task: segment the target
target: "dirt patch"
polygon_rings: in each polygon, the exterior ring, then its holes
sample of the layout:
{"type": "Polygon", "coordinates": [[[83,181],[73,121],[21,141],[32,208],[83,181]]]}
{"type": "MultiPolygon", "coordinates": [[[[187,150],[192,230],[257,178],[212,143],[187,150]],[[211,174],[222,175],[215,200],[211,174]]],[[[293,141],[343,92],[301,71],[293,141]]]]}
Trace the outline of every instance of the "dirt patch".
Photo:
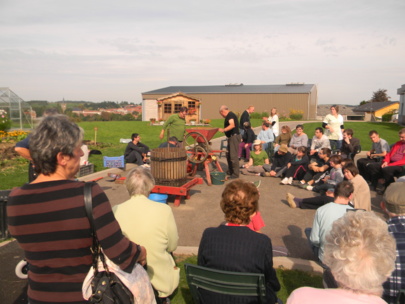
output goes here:
{"type": "Polygon", "coordinates": [[[9,142],[2,142],[4,143],[0,143],[0,164],[1,164],[6,160],[11,160],[17,157],[19,155],[14,151],[15,143],[9,142]]]}

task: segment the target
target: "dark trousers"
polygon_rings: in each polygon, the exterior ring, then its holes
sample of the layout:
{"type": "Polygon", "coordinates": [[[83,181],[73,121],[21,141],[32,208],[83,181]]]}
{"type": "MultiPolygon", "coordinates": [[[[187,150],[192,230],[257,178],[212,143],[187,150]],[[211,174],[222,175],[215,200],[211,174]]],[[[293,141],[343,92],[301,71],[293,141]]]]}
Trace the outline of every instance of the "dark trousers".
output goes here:
{"type": "Polygon", "coordinates": [[[144,164],[142,155],[138,152],[134,150],[133,150],[125,157],[125,161],[128,163],[134,163],[140,166],[144,164]]]}
{"type": "Polygon", "coordinates": [[[299,180],[303,178],[306,172],[307,171],[305,167],[301,165],[295,165],[293,164],[286,170],[285,177],[293,177],[293,179],[297,180],[297,179],[299,180]]]}
{"type": "Polygon", "coordinates": [[[381,167],[381,162],[380,158],[362,158],[357,161],[357,165],[359,172],[359,173],[365,180],[371,182],[375,187],[376,185],[377,180],[375,177],[377,172],[378,173],[379,171],[379,167],[381,167]]]}
{"type": "Polygon", "coordinates": [[[315,183],[318,183],[320,179],[324,177],[326,174],[326,172],[315,172],[311,170],[308,170],[305,174],[303,178],[304,181],[307,182],[313,180],[314,180],[315,183]]]}
{"type": "Polygon", "coordinates": [[[227,140],[228,143],[227,148],[227,155],[226,153],[227,158],[228,168],[229,174],[233,177],[239,177],[239,161],[238,154],[239,144],[241,141],[241,137],[238,133],[237,135],[230,136],[227,140]]]}
{"type": "Polygon", "coordinates": [[[334,198],[329,196],[323,195],[322,196],[318,196],[307,198],[301,199],[303,200],[299,203],[299,207],[302,209],[316,209],[328,203],[333,202],[334,202],[334,198]]]}
{"type": "Polygon", "coordinates": [[[394,183],[394,178],[395,176],[399,176],[403,171],[403,167],[401,166],[389,166],[382,168],[382,174],[385,181],[385,187],[388,187],[393,181],[394,183]]]}

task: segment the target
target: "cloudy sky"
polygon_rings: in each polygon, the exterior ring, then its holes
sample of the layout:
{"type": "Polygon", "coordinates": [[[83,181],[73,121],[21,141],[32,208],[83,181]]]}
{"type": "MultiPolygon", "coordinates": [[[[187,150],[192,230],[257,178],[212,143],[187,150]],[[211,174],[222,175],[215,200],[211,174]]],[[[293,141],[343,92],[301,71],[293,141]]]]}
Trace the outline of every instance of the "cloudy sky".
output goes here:
{"type": "Polygon", "coordinates": [[[8,87],[25,100],[57,100],[118,101],[141,102],[141,93],[171,85],[221,85],[238,82],[247,85],[280,84],[295,82],[318,84],[319,103],[355,104],[371,98],[373,92],[379,89],[387,89],[391,100],[399,100],[396,91],[405,81],[405,0],[243,0],[149,0],[64,0],[0,0],[0,87],[8,87]]]}

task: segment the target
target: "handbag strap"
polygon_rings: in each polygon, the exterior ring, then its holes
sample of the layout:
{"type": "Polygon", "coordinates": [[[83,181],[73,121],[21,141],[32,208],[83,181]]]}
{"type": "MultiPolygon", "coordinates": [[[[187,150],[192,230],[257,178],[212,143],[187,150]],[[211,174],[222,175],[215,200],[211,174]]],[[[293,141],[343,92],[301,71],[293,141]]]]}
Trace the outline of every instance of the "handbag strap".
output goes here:
{"type": "Polygon", "coordinates": [[[108,266],[106,264],[104,257],[104,255],[101,250],[101,246],[97,237],[95,224],[93,214],[92,197],[92,193],[91,193],[94,182],[86,182],[84,186],[84,201],[87,218],[89,219],[90,226],[91,228],[91,232],[93,239],[92,250],[91,248],[93,259],[93,266],[96,274],[98,271],[98,259],[100,258],[104,267],[104,270],[109,274],[108,266]]]}

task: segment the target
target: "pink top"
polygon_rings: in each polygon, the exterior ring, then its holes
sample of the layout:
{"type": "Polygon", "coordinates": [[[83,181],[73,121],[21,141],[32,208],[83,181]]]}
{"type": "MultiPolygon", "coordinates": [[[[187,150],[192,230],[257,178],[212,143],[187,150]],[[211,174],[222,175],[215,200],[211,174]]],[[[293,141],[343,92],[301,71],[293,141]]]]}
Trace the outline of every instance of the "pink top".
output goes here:
{"type": "Polygon", "coordinates": [[[343,289],[319,289],[308,287],[303,287],[295,290],[290,296],[287,300],[287,304],[343,304],[341,303],[350,304],[387,304],[384,300],[377,296],[373,295],[359,294],[343,289]]]}
{"type": "Polygon", "coordinates": [[[247,227],[256,232],[261,230],[265,225],[263,220],[259,211],[257,211],[255,215],[252,217],[250,222],[247,226],[247,227]]]}

